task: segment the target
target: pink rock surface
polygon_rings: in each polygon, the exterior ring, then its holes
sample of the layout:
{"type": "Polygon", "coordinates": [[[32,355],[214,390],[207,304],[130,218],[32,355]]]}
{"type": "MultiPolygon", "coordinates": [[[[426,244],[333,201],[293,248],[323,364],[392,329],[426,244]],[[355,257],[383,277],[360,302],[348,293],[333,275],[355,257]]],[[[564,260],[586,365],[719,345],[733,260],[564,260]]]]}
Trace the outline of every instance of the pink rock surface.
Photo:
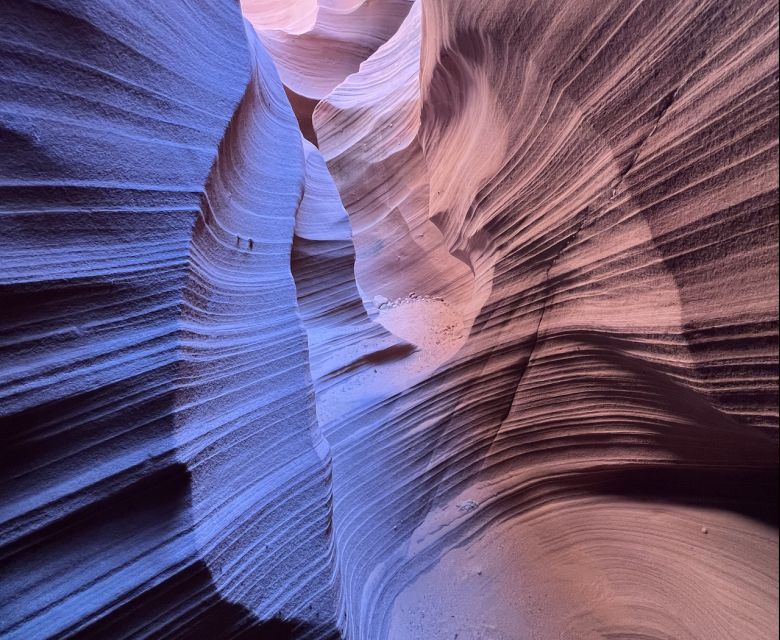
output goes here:
{"type": "Polygon", "coordinates": [[[275,62],[304,134],[310,141],[316,141],[311,122],[311,114],[318,101],[327,95],[348,76],[358,70],[360,65],[395,32],[412,4],[412,0],[305,0],[287,4],[274,0],[241,0],[243,12],[257,29],[261,39],[275,62]]]}
{"type": "Polygon", "coordinates": [[[11,638],[81,637],[222,638],[282,637],[363,640],[770,639],[778,634],[778,9],[770,1],[244,0],[240,4],[209,2],[0,4],[0,209],[3,308],[0,383],[0,636],[11,638]]]}
{"type": "MultiPolygon", "coordinates": [[[[315,133],[353,223],[357,279],[366,296],[406,301],[400,325],[435,334],[439,325],[420,296],[440,297],[458,315],[456,338],[428,345],[432,369],[379,419],[375,444],[361,451],[367,478],[403,464],[403,494],[386,489],[386,505],[363,495],[343,511],[359,509],[363,520],[344,515],[350,540],[374,546],[378,520],[399,537],[379,554],[346,550],[343,558],[366,578],[359,637],[370,637],[377,620],[388,620],[391,638],[686,637],[772,637],[777,631],[777,534],[754,511],[777,480],[777,11],[771,4],[629,3],[432,2],[417,2],[396,34],[313,110],[315,133]],[[386,600],[376,593],[399,593],[389,614],[386,600]],[[469,500],[478,508],[458,509],[469,500]]],[[[400,335],[396,306],[379,314],[379,322],[400,335]]],[[[332,436],[338,469],[338,432],[332,436]]]]}

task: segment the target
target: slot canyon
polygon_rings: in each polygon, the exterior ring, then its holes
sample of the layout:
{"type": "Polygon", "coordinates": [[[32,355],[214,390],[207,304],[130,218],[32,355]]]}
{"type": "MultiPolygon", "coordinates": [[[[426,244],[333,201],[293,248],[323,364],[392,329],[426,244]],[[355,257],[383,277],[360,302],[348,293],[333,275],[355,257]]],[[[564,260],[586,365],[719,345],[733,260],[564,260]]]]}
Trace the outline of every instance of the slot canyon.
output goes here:
{"type": "Polygon", "coordinates": [[[769,640],[778,637],[778,2],[762,0],[0,0],[0,638],[116,640],[769,640]]]}

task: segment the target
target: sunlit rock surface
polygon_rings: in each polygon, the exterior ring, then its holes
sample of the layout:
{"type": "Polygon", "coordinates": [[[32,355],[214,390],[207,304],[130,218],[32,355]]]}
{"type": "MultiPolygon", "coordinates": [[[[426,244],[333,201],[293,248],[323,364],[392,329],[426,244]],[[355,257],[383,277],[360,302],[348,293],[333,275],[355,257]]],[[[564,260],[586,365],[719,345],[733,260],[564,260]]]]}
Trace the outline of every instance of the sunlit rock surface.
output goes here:
{"type": "Polygon", "coordinates": [[[778,316],[778,9],[773,2],[430,0],[295,0],[84,2],[17,2],[0,5],[0,225],[2,364],[0,371],[0,636],[11,638],[343,638],[364,640],[673,638],[770,639],[778,634],[777,434],[778,316]]]}
{"type": "Polygon", "coordinates": [[[245,15],[259,32],[261,39],[275,62],[289,98],[297,114],[302,132],[310,141],[317,141],[311,121],[312,112],[318,101],[326,96],[351,74],[395,32],[412,5],[412,0],[294,0],[289,2],[278,0],[240,0],[245,15]]]}

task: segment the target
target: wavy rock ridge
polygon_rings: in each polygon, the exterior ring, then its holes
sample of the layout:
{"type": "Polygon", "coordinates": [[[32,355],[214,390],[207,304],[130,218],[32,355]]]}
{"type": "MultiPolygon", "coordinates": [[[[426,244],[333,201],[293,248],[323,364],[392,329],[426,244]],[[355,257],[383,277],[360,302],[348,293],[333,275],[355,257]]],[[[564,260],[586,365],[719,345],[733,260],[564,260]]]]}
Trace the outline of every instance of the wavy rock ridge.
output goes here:
{"type": "Polygon", "coordinates": [[[778,414],[778,9],[771,2],[517,2],[513,0],[247,0],[232,2],[19,2],[0,5],[0,155],[3,365],[0,374],[0,633],[1,637],[465,639],[636,638],[775,638],[778,632],[777,440],[778,414]]]}

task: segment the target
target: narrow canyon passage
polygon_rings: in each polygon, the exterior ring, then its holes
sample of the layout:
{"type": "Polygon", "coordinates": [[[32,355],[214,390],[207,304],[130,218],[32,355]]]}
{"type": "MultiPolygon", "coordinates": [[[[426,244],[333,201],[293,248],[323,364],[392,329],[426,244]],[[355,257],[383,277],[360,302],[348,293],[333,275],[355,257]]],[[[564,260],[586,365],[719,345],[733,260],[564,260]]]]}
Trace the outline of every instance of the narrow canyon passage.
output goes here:
{"type": "Polygon", "coordinates": [[[11,0],[0,3],[0,337],[0,638],[407,640],[769,640],[778,632],[778,4],[767,0],[165,0],[11,0]]]}

